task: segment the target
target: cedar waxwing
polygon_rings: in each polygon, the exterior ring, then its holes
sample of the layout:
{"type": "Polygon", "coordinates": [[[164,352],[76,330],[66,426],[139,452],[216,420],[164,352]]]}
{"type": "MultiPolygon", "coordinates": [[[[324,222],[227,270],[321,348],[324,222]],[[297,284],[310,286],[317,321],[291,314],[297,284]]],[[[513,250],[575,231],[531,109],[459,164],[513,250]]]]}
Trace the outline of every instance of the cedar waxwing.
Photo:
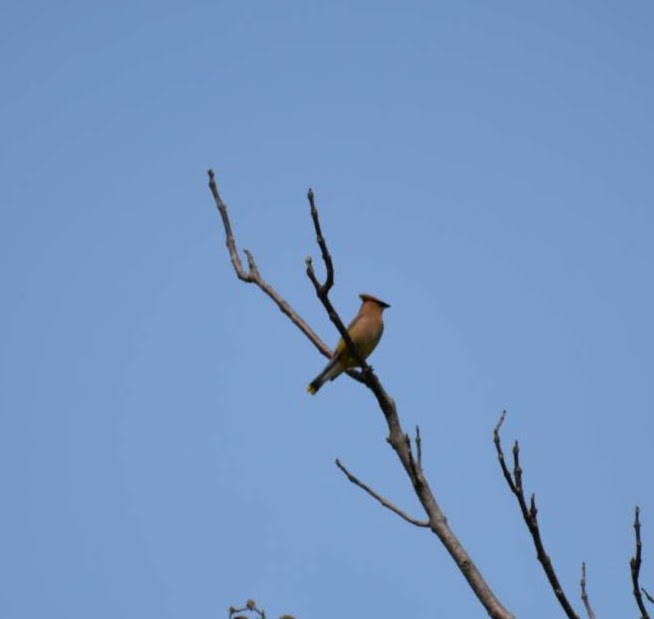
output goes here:
{"type": "MultiPolygon", "coordinates": [[[[366,359],[373,351],[377,345],[382,335],[384,326],[382,316],[383,310],[390,307],[390,305],[368,294],[360,294],[362,305],[357,315],[348,327],[348,332],[353,342],[357,346],[362,357],[366,359]]],[[[341,338],[336,347],[331,360],[324,369],[310,384],[307,389],[313,396],[327,380],[333,380],[346,370],[358,365],[356,357],[350,353],[345,341],[341,338]]]]}

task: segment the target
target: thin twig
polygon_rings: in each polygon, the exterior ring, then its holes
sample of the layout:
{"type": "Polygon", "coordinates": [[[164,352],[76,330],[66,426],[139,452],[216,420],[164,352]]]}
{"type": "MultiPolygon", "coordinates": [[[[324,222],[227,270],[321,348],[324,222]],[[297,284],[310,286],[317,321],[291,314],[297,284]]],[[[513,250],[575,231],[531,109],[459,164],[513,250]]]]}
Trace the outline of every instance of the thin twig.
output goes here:
{"type": "Polygon", "coordinates": [[[332,258],[325,241],[322,231],[317,209],[315,203],[314,191],[310,188],[307,196],[309,201],[311,214],[316,234],[316,239],[319,246],[326,269],[326,279],[321,288],[324,294],[327,294],[334,284],[334,271],[332,258]]]}
{"type": "Polygon", "coordinates": [[[219,193],[213,170],[208,170],[209,180],[209,186],[222,219],[226,235],[226,242],[232,263],[239,279],[248,283],[253,282],[251,275],[247,273],[243,267],[235,242],[229,218],[227,212],[227,207],[219,193]]]}
{"type": "Polygon", "coordinates": [[[416,443],[417,459],[418,467],[422,469],[422,442],[419,425],[416,425],[416,437],[415,441],[416,443]]]}
{"type": "Polygon", "coordinates": [[[408,433],[404,435],[405,445],[409,455],[409,461],[411,472],[411,476],[414,481],[414,485],[421,484],[422,472],[414,456],[413,451],[411,447],[411,441],[408,433]]]}
{"type": "Polygon", "coordinates": [[[518,441],[515,441],[513,448],[513,475],[508,469],[501,444],[500,431],[507,412],[503,411],[494,430],[494,442],[503,474],[512,492],[516,496],[525,522],[531,535],[537,551],[537,557],[543,568],[547,578],[561,606],[569,619],[579,619],[567,598],[560,583],[551,561],[545,550],[540,533],[537,517],[538,511],[534,494],[531,495],[529,508],[526,501],[522,481],[522,469],[520,465],[520,449],[518,441]]]}
{"type": "Polygon", "coordinates": [[[595,619],[595,614],[590,604],[589,598],[587,593],[586,584],[586,566],[585,562],[582,562],[582,577],[580,582],[581,592],[581,598],[587,613],[589,619],[595,619]]]}
{"type": "Polygon", "coordinates": [[[336,459],[336,464],[341,471],[345,474],[349,481],[362,489],[388,509],[396,514],[406,521],[418,527],[422,527],[429,528],[430,524],[428,520],[423,520],[417,519],[409,515],[391,502],[382,495],[378,493],[351,473],[340,461],[339,459],[336,459]]]}
{"type": "Polygon", "coordinates": [[[644,587],[641,587],[641,590],[643,594],[644,594],[646,598],[650,603],[654,604],[654,599],[648,592],[644,587]]]}
{"type": "Polygon", "coordinates": [[[513,479],[506,464],[504,454],[501,446],[499,432],[506,416],[506,411],[502,411],[500,418],[494,429],[494,441],[503,474],[512,492],[516,495],[517,491],[513,479]]]}
{"type": "Polygon", "coordinates": [[[639,519],[640,509],[636,505],[635,510],[634,526],[636,543],[636,549],[635,556],[630,559],[630,566],[633,588],[633,593],[641,615],[641,619],[649,619],[650,617],[643,600],[641,592],[641,588],[639,582],[640,571],[642,562],[642,551],[641,530],[640,517],[639,519]]]}

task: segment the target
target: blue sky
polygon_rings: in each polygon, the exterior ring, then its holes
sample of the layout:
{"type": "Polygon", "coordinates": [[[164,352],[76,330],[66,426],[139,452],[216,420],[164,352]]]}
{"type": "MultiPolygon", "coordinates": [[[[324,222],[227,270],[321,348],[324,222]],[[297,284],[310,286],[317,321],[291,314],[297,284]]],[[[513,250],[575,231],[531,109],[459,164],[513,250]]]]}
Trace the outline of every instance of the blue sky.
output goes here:
{"type": "Polygon", "coordinates": [[[508,409],[504,444],[521,439],[527,489],[537,493],[543,536],[562,581],[576,604],[581,561],[587,561],[590,597],[599,616],[636,616],[629,579],[634,504],[641,504],[645,551],[642,583],[654,590],[653,393],[654,141],[654,8],[650,2],[608,3],[358,2],[18,3],[4,6],[0,23],[0,280],[4,293],[0,311],[0,616],[9,619],[226,617],[226,608],[253,596],[274,618],[287,611],[299,617],[481,617],[483,611],[437,540],[401,521],[344,480],[332,462],[336,459],[416,516],[420,510],[388,445],[382,418],[368,392],[346,378],[330,384],[313,399],[304,390],[324,360],[260,292],[235,280],[225,249],[223,233],[206,184],[206,168],[215,168],[241,246],[253,250],[262,272],[330,344],[337,339],[304,274],[304,256],[318,257],[304,195],[313,186],[337,269],[333,299],[346,321],[355,313],[362,290],[391,302],[384,339],[370,361],[397,402],[407,430],[421,424],[426,472],[450,522],[499,597],[518,617],[561,617],[496,461],[490,434],[502,408],[508,409]]]}

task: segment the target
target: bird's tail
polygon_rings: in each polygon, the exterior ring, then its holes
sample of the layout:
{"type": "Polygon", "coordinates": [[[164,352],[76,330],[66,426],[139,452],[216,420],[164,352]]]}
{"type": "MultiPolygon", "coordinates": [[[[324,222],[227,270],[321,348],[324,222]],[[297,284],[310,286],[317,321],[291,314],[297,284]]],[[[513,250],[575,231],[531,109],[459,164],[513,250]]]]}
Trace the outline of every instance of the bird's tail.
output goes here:
{"type": "Polygon", "coordinates": [[[326,381],[332,380],[342,373],[343,369],[342,364],[339,359],[333,359],[317,377],[311,382],[307,388],[307,391],[314,396],[326,381]]]}
{"type": "Polygon", "coordinates": [[[307,390],[311,395],[315,395],[324,383],[325,381],[320,376],[315,379],[308,385],[307,390]]]}

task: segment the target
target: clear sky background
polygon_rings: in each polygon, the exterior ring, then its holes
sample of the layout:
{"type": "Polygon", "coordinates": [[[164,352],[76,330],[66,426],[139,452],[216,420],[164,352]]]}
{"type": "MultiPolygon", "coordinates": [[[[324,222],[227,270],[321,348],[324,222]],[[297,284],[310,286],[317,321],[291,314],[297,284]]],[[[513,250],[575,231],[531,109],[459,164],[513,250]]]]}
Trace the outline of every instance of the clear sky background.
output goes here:
{"type": "Polygon", "coordinates": [[[564,585],[581,613],[578,591],[581,561],[587,561],[590,599],[600,617],[637,617],[629,577],[634,505],[641,504],[645,546],[643,584],[654,590],[653,391],[654,351],[654,6],[650,1],[615,2],[186,2],[27,2],[4,4],[0,20],[0,284],[0,616],[4,619],[226,618],[228,607],[253,596],[273,619],[287,611],[302,619],[349,617],[474,618],[486,615],[434,536],[405,524],[346,481],[333,464],[335,457],[416,517],[421,511],[385,438],[384,421],[367,390],[346,378],[330,384],[313,399],[304,390],[325,360],[259,291],[236,280],[228,259],[221,225],[207,187],[206,168],[215,167],[240,245],[253,250],[262,272],[331,345],[337,339],[304,274],[304,257],[318,258],[305,196],[313,186],[336,265],[334,301],[347,321],[358,309],[358,292],[367,291],[389,301],[385,337],[370,361],[395,399],[406,428],[422,427],[425,469],[451,524],[498,595],[519,618],[546,619],[562,616],[537,562],[530,537],[501,475],[492,444],[492,428],[506,407],[505,444],[521,439],[527,489],[537,493],[543,536],[564,585]]]}

